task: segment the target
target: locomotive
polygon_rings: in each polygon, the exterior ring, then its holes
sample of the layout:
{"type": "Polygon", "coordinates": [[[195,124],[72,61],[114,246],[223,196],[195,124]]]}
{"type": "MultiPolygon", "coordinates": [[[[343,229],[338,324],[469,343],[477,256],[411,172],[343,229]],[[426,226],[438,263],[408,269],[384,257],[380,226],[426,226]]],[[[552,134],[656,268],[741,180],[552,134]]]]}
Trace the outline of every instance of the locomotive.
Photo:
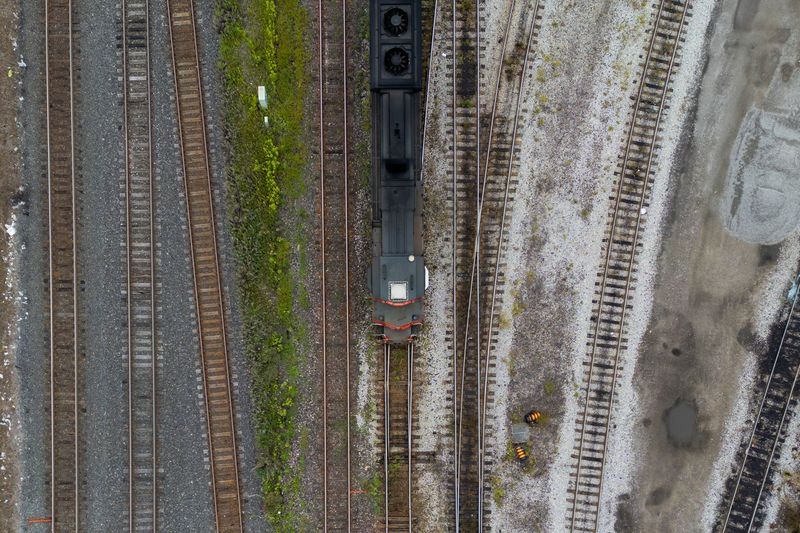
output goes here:
{"type": "Polygon", "coordinates": [[[423,297],[429,281],[423,258],[421,211],[422,197],[420,167],[421,152],[418,132],[420,91],[422,86],[420,1],[371,0],[370,73],[373,133],[372,182],[372,263],[370,271],[370,288],[373,300],[373,322],[386,342],[397,344],[407,342],[416,335],[423,318],[423,297]]]}

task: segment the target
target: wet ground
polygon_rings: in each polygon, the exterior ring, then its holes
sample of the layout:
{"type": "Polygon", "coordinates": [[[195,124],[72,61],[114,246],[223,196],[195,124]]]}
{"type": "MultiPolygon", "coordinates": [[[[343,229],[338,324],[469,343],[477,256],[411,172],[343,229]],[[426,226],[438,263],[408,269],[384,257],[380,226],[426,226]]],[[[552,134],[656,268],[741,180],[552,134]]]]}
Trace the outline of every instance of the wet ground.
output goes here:
{"type": "Polygon", "coordinates": [[[708,61],[700,84],[695,117],[690,115],[682,149],[673,168],[672,208],[665,227],[656,280],[652,315],[633,378],[641,404],[634,428],[637,450],[630,450],[639,465],[632,490],[617,502],[616,530],[659,531],[703,531],[711,529],[724,482],[747,414],[747,390],[756,358],[765,351],[767,326],[781,305],[797,263],[796,242],[800,185],[796,175],[800,153],[800,125],[797,121],[800,77],[795,71],[800,57],[799,2],[787,0],[765,3],[749,0],[725,0],[717,7],[707,44],[708,61]]]}

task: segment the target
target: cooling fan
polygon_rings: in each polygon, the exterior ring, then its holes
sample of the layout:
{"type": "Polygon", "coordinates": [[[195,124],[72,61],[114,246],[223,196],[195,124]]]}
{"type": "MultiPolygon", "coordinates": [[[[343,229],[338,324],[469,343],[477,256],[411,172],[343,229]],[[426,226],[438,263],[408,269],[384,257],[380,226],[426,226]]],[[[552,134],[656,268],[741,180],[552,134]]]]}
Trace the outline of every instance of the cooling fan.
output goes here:
{"type": "Polygon", "coordinates": [[[384,58],[384,65],[387,71],[394,75],[399,75],[409,68],[409,54],[403,49],[395,46],[386,52],[384,58]]]}
{"type": "Polygon", "coordinates": [[[409,21],[407,13],[401,9],[397,8],[392,8],[386,12],[383,19],[384,29],[390,34],[396,37],[406,32],[408,28],[408,23],[409,21]]]}

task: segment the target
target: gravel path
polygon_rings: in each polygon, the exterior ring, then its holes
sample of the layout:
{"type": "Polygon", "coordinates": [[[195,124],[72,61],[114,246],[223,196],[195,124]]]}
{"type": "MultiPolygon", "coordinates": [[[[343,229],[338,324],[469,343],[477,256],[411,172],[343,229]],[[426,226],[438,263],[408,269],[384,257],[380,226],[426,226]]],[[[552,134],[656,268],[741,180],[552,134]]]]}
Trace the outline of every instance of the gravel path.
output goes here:
{"type": "Polygon", "coordinates": [[[84,481],[85,507],[84,522],[89,530],[110,530],[122,528],[126,521],[128,500],[127,453],[127,341],[125,331],[127,311],[123,294],[125,281],[124,216],[122,196],[124,192],[124,161],[121,131],[123,127],[121,64],[116,37],[121,32],[117,4],[95,0],[81,0],[73,6],[78,19],[77,58],[79,81],[75,86],[75,123],[76,157],[81,193],[78,197],[82,210],[77,239],[79,248],[79,275],[85,286],[79,301],[83,314],[85,360],[79,370],[84,372],[83,462],[81,469],[84,481]]]}
{"type": "Polygon", "coordinates": [[[19,250],[21,242],[17,232],[17,219],[25,216],[27,207],[22,201],[24,196],[19,189],[21,159],[19,151],[19,125],[18,110],[22,76],[25,67],[18,51],[17,33],[20,7],[15,0],[5,0],[0,3],[0,33],[6,37],[0,43],[0,66],[5,74],[0,80],[0,145],[0,226],[0,283],[3,288],[0,298],[0,344],[2,350],[0,357],[0,496],[0,530],[9,531],[17,529],[20,467],[18,454],[20,431],[18,412],[19,390],[18,376],[15,368],[17,352],[18,324],[24,295],[19,290],[19,250]]]}
{"type": "Polygon", "coordinates": [[[509,228],[507,285],[509,294],[501,314],[509,325],[501,329],[497,353],[496,419],[499,430],[492,451],[498,459],[493,478],[492,528],[505,531],[521,531],[519,524],[534,530],[559,530],[566,515],[566,490],[574,436],[573,421],[577,407],[575,398],[591,304],[587,294],[592,294],[611,182],[618,152],[618,133],[628,112],[629,101],[626,97],[644,42],[650,11],[647,6],[615,2],[571,2],[558,5],[546,4],[532,72],[524,87],[521,127],[520,181],[509,228]],[[535,408],[545,413],[546,422],[533,429],[529,450],[536,464],[523,470],[508,455],[510,423],[519,422],[526,411],[535,408]]]}
{"type": "Polygon", "coordinates": [[[23,162],[21,184],[30,191],[28,216],[19,217],[17,225],[19,264],[26,267],[19,272],[19,289],[23,294],[17,351],[17,368],[20,386],[19,410],[22,423],[20,442],[21,474],[19,512],[21,519],[49,515],[49,477],[47,470],[49,463],[49,417],[45,409],[49,392],[48,381],[42,377],[48,375],[49,363],[45,355],[48,349],[45,335],[47,328],[44,314],[45,304],[46,250],[41,222],[44,218],[43,209],[46,204],[45,169],[44,134],[44,57],[43,47],[44,1],[39,0],[21,3],[20,20],[19,51],[28,66],[23,74],[22,95],[19,112],[21,116],[40,118],[23,122],[20,141],[23,162]]]}

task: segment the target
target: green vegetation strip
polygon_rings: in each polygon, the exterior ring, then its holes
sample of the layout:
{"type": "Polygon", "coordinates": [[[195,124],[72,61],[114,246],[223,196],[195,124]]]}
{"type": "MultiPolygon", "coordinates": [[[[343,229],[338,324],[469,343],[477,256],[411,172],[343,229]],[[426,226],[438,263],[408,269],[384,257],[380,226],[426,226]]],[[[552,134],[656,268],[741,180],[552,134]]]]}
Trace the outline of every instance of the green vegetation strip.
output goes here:
{"type": "Polygon", "coordinates": [[[220,66],[225,80],[227,132],[232,149],[229,185],[234,237],[243,309],[246,344],[253,385],[254,419],[267,517],[278,532],[298,530],[299,484],[302,459],[292,453],[297,431],[295,422],[298,367],[307,348],[307,333],[297,313],[309,304],[301,283],[305,267],[306,240],[303,221],[308,217],[295,205],[306,190],[305,175],[306,153],[302,136],[308,53],[304,39],[307,26],[307,15],[298,0],[219,0],[217,13],[221,28],[220,66]],[[267,111],[259,109],[256,90],[258,85],[265,85],[269,98],[267,111]],[[264,123],[264,115],[269,116],[269,126],[264,123]]]}

